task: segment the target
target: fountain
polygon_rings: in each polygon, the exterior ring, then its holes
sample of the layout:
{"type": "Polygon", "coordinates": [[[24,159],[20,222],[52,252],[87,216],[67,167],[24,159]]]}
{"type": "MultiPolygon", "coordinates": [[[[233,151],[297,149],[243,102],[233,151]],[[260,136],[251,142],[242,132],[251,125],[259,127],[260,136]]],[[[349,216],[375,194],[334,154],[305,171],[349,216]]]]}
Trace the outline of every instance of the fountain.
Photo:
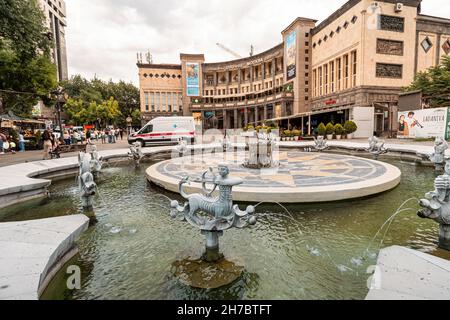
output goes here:
{"type": "Polygon", "coordinates": [[[274,160],[274,150],[277,146],[276,140],[272,133],[261,133],[263,134],[257,133],[256,139],[250,139],[248,143],[248,158],[244,161],[243,166],[249,169],[253,169],[272,168],[277,166],[280,164],[274,160]]]}
{"type": "Polygon", "coordinates": [[[93,205],[93,197],[96,192],[96,184],[94,180],[94,177],[91,171],[91,160],[86,153],[80,152],[78,158],[79,167],[78,182],[83,209],[88,210],[92,209],[93,205]]]}
{"type": "Polygon", "coordinates": [[[91,157],[90,163],[91,165],[92,171],[94,174],[97,173],[101,172],[101,171],[103,164],[102,160],[99,156],[97,149],[98,148],[94,145],[89,145],[89,153],[91,157]]]}
{"type": "Polygon", "coordinates": [[[232,149],[233,147],[227,134],[225,134],[223,140],[221,140],[222,150],[223,152],[232,151],[232,149]]]}
{"type": "Polygon", "coordinates": [[[435,167],[436,171],[440,172],[444,170],[445,162],[445,153],[448,148],[448,143],[441,137],[436,137],[435,140],[434,148],[434,152],[429,158],[435,165],[435,167]]]}
{"type": "Polygon", "coordinates": [[[385,142],[381,140],[380,140],[375,136],[371,136],[373,137],[369,138],[369,148],[366,149],[366,151],[373,155],[374,159],[374,160],[378,160],[380,154],[386,154],[388,151],[389,150],[384,147],[385,142]]]}
{"type": "Polygon", "coordinates": [[[431,219],[440,224],[439,241],[439,246],[444,249],[450,251],[450,162],[446,162],[445,167],[445,173],[435,179],[435,190],[425,195],[426,199],[420,199],[419,204],[422,208],[418,213],[418,217],[431,219]]]}
{"type": "Polygon", "coordinates": [[[139,166],[140,162],[144,156],[142,152],[142,148],[140,143],[136,142],[129,146],[130,152],[129,151],[128,154],[129,159],[134,161],[135,162],[135,166],[139,166]]]}
{"type": "Polygon", "coordinates": [[[256,223],[256,218],[253,214],[256,208],[249,205],[245,211],[241,211],[237,205],[233,205],[232,188],[243,183],[242,179],[229,177],[229,169],[227,165],[221,163],[218,167],[218,174],[211,168],[203,174],[201,179],[197,181],[202,183],[203,194],[185,194],[184,185],[189,183],[190,177],[186,177],[179,182],[179,192],[187,201],[182,207],[177,200],[172,200],[170,214],[172,218],[182,221],[186,221],[195,227],[200,229],[206,240],[206,249],[201,259],[194,262],[189,260],[174,263],[177,269],[176,275],[182,277],[185,282],[194,287],[215,288],[231,283],[239,277],[243,270],[225,259],[219,248],[219,239],[225,231],[234,228],[240,229],[256,223]],[[205,269],[216,270],[210,281],[206,282],[200,276],[205,269]],[[218,186],[220,196],[212,197],[218,186]],[[207,184],[215,185],[211,190],[207,190],[207,184]],[[212,178],[207,178],[208,174],[212,174],[212,178]]]}
{"type": "Polygon", "coordinates": [[[319,136],[316,138],[314,138],[315,146],[314,144],[314,149],[319,152],[323,151],[329,148],[326,141],[323,136],[319,136]]]}

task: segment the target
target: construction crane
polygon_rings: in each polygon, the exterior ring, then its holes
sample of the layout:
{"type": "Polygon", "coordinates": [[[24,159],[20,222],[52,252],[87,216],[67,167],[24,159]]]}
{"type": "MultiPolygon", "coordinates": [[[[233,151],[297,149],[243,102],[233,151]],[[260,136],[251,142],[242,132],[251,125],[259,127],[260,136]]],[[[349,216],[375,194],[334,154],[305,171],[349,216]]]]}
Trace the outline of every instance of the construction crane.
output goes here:
{"type": "Polygon", "coordinates": [[[219,43],[216,43],[216,45],[225,51],[229,53],[235,57],[239,59],[243,58],[242,57],[242,56],[230,49],[223,45],[219,43]]]}

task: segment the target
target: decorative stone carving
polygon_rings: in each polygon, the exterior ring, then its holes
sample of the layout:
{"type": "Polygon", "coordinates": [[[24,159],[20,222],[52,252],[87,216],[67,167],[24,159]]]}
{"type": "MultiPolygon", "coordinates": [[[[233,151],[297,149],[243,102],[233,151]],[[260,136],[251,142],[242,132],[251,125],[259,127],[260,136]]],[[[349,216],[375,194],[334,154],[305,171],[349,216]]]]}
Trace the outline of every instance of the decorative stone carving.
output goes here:
{"type": "Polygon", "coordinates": [[[233,205],[232,192],[232,188],[243,183],[242,178],[233,178],[229,177],[229,168],[224,164],[218,165],[218,174],[215,174],[212,168],[208,171],[204,172],[201,179],[193,182],[202,182],[203,194],[187,194],[184,190],[184,185],[189,184],[190,177],[186,177],[179,182],[179,193],[188,201],[182,206],[175,200],[171,202],[171,210],[170,214],[172,218],[187,222],[200,229],[202,233],[206,238],[206,251],[202,259],[208,262],[216,262],[223,258],[219,251],[219,236],[223,236],[223,231],[233,228],[242,228],[256,223],[256,217],[252,215],[256,209],[252,206],[248,206],[246,211],[241,211],[237,205],[233,205]],[[219,197],[213,197],[212,195],[218,187],[219,189],[219,197]],[[215,185],[211,190],[206,189],[209,184],[215,185]],[[213,176],[208,178],[208,173],[213,176]]]}
{"type": "Polygon", "coordinates": [[[376,49],[378,54],[382,54],[395,55],[403,56],[404,52],[404,46],[402,41],[398,41],[383,39],[377,39],[377,47],[376,49]]]}
{"type": "Polygon", "coordinates": [[[445,166],[445,173],[435,179],[435,190],[426,194],[426,198],[419,201],[419,205],[423,208],[418,213],[418,217],[431,219],[440,224],[439,241],[439,246],[446,250],[450,250],[450,162],[447,162],[445,166]]]}
{"type": "Polygon", "coordinates": [[[325,150],[329,148],[326,141],[323,136],[319,136],[316,138],[314,138],[314,142],[315,142],[314,148],[315,150],[320,152],[325,150]]]}
{"type": "Polygon", "coordinates": [[[386,15],[380,15],[380,22],[379,20],[380,29],[383,30],[399,32],[404,32],[404,19],[403,17],[399,17],[386,15]]]}
{"type": "Polygon", "coordinates": [[[101,158],[98,153],[97,148],[95,145],[90,145],[90,149],[89,154],[90,152],[91,159],[90,164],[91,162],[91,168],[93,173],[97,173],[101,172],[103,162],[101,158]]]}
{"type": "Polygon", "coordinates": [[[183,157],[186,153],[188,149],[187,146],[187,142],[185,140],[181,139],[176,147],[177,151],[178,152],[180,157],[183,157]]]}
{"type": "Polygon", "coordinates": [[[429,158],[435,165],[436,171],[441,171],[444,169],[445,159],[445,153],[448,148],[448,143],[441,137],[436,137],[434,147],[434,152],[429,158]]]}
{"type": "Polygon", "coordinates": [[[136,142],[129,146],[130,150],[130,152],[128,152],[128,155],[129,159],[134,161],[136,166],[138,166],[139,165],[141,160],[144,156],[142,152],[142,148],[140,143],[136,142]]]}
{"type": "Polygon", "coordinates": [[[248,143],[248,150],[249,148],[248,156],[243,165],[245,167],[250,169],[254,169],[271,168],[277,166],[278,162],[274,160],[274,153],[277,143],[275,138],[273,134],[261,133],[257,133],[256,138],[251,138],[248,143]]]}
{"type": "Polygon", "coordinates": [[[378,63],[376,65],[376,77],[387,78],[394,78],[401,79],[402,77],[403,69],[403,65],[394,64],[378,63]]]}
{"type": "Polygon", "coordinates": [[[372,154],[375,160],[378,160],[379,155],[387,153],[388,151],[384,146],[385,142],[381,140],[380,141],[377,137],[373,136],[374,137],[369,138],[369,148],[368,148],[365,150],[372,154]]]}
{"type": "Polygon", "coordinates": [[[88,209],[92,208],[93,204],[93,197],[96,192],[96,185],[93,174],[91,172],[91,162],[90,158],[86,153],[80,152],[78,157],[79,167],[78,182],[82,204],[83,208],[88,209]]]}

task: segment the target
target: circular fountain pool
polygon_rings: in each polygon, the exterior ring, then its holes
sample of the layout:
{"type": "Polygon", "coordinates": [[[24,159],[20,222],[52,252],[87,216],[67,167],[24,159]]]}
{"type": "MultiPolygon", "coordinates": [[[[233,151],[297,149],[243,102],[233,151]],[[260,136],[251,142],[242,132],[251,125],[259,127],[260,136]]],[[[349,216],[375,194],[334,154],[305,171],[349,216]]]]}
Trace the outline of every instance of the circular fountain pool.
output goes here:
{"type": "MultiPolygon", "coordinates": [[[[46,299],[364,299],[368,291],[366,283],[370,275],[366,273],[368,267],[376,263],[376,255],[382,239],[382,246],[403,245],[449,259],[449,254],[437,248],[436,237],[438,226],[432,221],[419,219],[416,215],[417,205],[415,200],[411,200],[403,206],[412,210],[399,214],[387,233],[383,230],[374,242],[372,239],[382,224],[409,198],[422,196],[426,192],[433,189],[434,171],[429,169],[395,161],[391,162],[403,172],[401,184],[391,191],[367,198],[349,201],[318,204],[286,205],[285,209],[277,205],[259,205],[256,210],[259,216],[257,224],[247,230],[230,230],[221,239],[221,248],[227,258],[244,266],[246,270],[240,280],[226,287],[213,290],[192,289],[173,277],[172,262],[188,257],[199,258],[204,249],[204,237],[193,227],[170,219],[168,196],[180,200],[178,196],[148,184],[145,175],[146,163],[138,169],[127,167],[106,168],[98,181],[99,191],[94,203],[97,220],[78,241],[79,254],[67,264],[80,266],[82,273],[82,286],[80,290],[67,290],[66,285],[67,275],[63,267],[41,298],[46,299]]],[[[75,179],[70,179],[52,184],[50,199],[30,202],[0,210],[0,221],[15,221],[82,213],[75,179]]]]}

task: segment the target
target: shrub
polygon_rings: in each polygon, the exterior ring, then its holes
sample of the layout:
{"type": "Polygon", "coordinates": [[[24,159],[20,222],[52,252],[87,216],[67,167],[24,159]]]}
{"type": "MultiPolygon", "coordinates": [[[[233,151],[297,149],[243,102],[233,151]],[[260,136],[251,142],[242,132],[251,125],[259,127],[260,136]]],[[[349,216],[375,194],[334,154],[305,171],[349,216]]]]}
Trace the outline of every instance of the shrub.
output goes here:
{"type": "Polygon", "coordinates": [[[335,130],[334,127],[334,126],[331,122],[327,124],[326,129],[326,134],[329,135],[333,135],[335,130]]]}
{"type": "Polygon", "coordinates": [[[290,130],[286,130],[283,132],[286,137],[290,137],[291,135],[291,131],[290,130]]]}
{"type": "Polygon", "coordinates": [[[318,135],[320,136],[324,136],[326,133],[326,125],[325,127],[324,123],[320,123],[317,129],[318,135]]]}
{"type": "Polygon", "coordinates": [[[344,125],[344,130],[346,134],[351,134],[357,131],[357,127],[358,128],[355,122],[351,121],[346,121],[344,125]]]}
{"type": "Polygon", "coordinates": [[[299,130],[293,130],[293,136],[298,137],[302,136],[301,135],[301,131],[299,130]]]}
{"type": "Polygon", "coordinates": [[[334,128],[336,136],[337,135],[342,135],[344,133],[344,129],[342,125],[340,124],[336,124],[334,128]]]}

